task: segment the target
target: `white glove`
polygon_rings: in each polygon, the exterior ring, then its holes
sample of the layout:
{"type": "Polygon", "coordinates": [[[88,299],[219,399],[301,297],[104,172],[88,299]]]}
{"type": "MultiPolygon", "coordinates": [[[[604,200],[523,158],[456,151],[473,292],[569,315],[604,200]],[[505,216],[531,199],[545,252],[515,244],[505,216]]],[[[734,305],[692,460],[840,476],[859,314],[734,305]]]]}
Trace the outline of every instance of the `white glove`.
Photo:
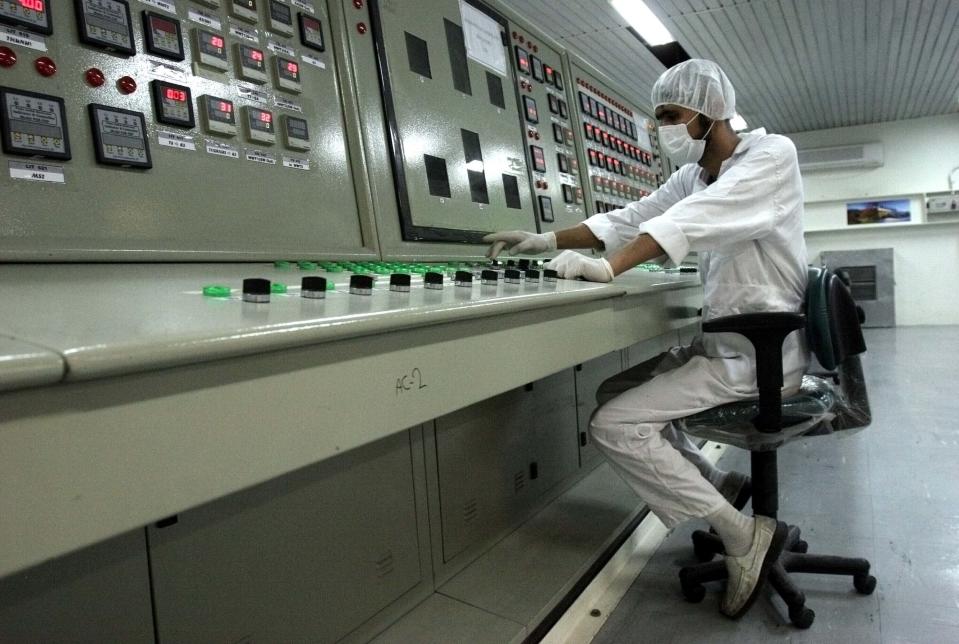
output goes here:
{"type": "Polygon", "coordinates": [[[486,254],[488,258],[495,259],[504,248],[509,249],[509,255],[526,254],[538,254],[548,252],[557,249],[556,235],[552,232],[539,234],[516,230],[489,234],[484,237],[482,241],[492,243],[486,254]]]}
{"type": "Polygon", "coordinates": [[[604,258],[591,258],[574,251],[566,250],[547,263],[543,268],[556,270],[560,278],[573,279],[580,277],[593,282],[610,282],[614,276],[612,268],[608,261],[604,258]]]}

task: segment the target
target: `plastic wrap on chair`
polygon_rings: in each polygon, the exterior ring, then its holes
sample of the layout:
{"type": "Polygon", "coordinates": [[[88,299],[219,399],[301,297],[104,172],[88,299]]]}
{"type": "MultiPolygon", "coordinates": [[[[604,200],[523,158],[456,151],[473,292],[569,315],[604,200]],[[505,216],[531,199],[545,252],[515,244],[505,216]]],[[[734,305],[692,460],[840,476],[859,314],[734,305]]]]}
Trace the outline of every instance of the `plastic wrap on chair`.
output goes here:
{"type": "Polygon", "coordinates": [[[754,451],[773,450],[801,436],[813,436],[864,428],[871,422],[871,414],[860,362],[857,355],[847,359],[838,369],[839,385],[829,376],[805,375],[799,393],[784,400],[782,409],[784,429],[780,432],[766,433],[758,431],[751,421],[758,413],[758,401],[742,401],[718,407],[675,421],[677,428],[691,435],[732,445],[754,451]]]}

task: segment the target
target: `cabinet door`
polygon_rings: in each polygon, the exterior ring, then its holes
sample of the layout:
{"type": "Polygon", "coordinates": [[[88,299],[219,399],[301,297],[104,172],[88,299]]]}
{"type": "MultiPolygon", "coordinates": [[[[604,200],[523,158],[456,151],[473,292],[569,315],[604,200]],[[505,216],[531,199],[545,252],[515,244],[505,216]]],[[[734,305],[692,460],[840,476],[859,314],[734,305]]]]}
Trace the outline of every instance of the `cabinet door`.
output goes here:
{"type": "Polygon", "coordinates": [[[149,534],[159,639],[168,642],[309,641],[337,641],[416,585],[420,578],[410,432],[404,432],[178,515],[175,524],[149,528],[149,534]]]}
{"type": "Polygon", "coordinates": [[[596,391],[603,381],[623,371],[624,351],[614,351],[579,365],[575,370],[576,399],[577,403],[578,442],[580,449],[580,466],[584,468],[590,467],[599,461],[601,455],[592,444],[589,434],[588,428],[590,417],[597,406],[596,401],[596,391]]]}
{"type": "Polygon", "coordinates": [[[579,453],[574,369],[570,368],[536,382],[529,394],[526,407],[529,414],[529,426],[531,433],[529,472],[534,495],[537,500],[579,469],[579,453]]]}

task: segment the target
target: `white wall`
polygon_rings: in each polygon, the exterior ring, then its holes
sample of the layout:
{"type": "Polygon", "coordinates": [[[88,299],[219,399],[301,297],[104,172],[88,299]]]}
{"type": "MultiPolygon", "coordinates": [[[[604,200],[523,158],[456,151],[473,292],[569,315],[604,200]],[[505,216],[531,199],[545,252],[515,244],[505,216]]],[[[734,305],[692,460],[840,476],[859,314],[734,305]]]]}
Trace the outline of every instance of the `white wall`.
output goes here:
{"type": "Polygon", "coordinates": [[[959,113],[944,116],[793,134],[789,135],[800,149],[876,142],[884,143],[885,163],[881,168],[808,173],[804,176],[807,234],[810,261],[817,264],[820,251],[875,248],[894,248],[897,325],[959,324],[959,223],[927,224],[924,209],[924,193],[948,191],[948,175],[959,163],[959,113]],[[883,197],[905,197],[913,199],[913,223],[845,227],[845,203],[851,201],[883,197]]]}

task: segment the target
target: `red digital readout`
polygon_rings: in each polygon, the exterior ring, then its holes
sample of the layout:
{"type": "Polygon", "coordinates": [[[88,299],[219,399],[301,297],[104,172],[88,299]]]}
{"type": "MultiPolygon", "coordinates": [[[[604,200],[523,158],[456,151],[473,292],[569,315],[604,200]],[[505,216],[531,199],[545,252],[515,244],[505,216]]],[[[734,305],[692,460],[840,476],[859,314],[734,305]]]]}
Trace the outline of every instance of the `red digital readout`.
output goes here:
{"type": "Polygon", "coordinates": [[[187,95],[186,91],[172,88],[165,88],[164,94],[167,99],[179,102],[185,102],[187,99],[187,95]]]}
{"type": "Polygon", "coordinates": [[[222,49],[225,43],[223,38],[219,36],[214,35],[210,37],[210,43],[213,47],[222,49]]]}
{"type": "Polygon", "coordinates": [[[287,71],[294,75],[298,74],[298,64],[293,62],[286,62],[286,67],[287,71]]]}
{"type": "Polygon", "coordinates": [[[218,104],[218,111],[225,113],[231,113],[233,109],[232,103],[224,101],[220,101],[218,104]]]}
{"type": "Polygon", "coordinates": [[[264,123],[268,123],[268,124],[272,122],[272,114],[269,112],[259,112],[259,120],[264,123]]]}
{"type": "Polygon", "coordinates": [[[262,51],[254,49],[250,49],[250,58],[254,61],[260,62],[264,60],[264,55],[262,51]]]}
{"type": "Polygon", "coordinates": [[[44,12],[45,8],[43,0],[19,0],[19,4],[23,7],[37,12],[44,12]]]}

